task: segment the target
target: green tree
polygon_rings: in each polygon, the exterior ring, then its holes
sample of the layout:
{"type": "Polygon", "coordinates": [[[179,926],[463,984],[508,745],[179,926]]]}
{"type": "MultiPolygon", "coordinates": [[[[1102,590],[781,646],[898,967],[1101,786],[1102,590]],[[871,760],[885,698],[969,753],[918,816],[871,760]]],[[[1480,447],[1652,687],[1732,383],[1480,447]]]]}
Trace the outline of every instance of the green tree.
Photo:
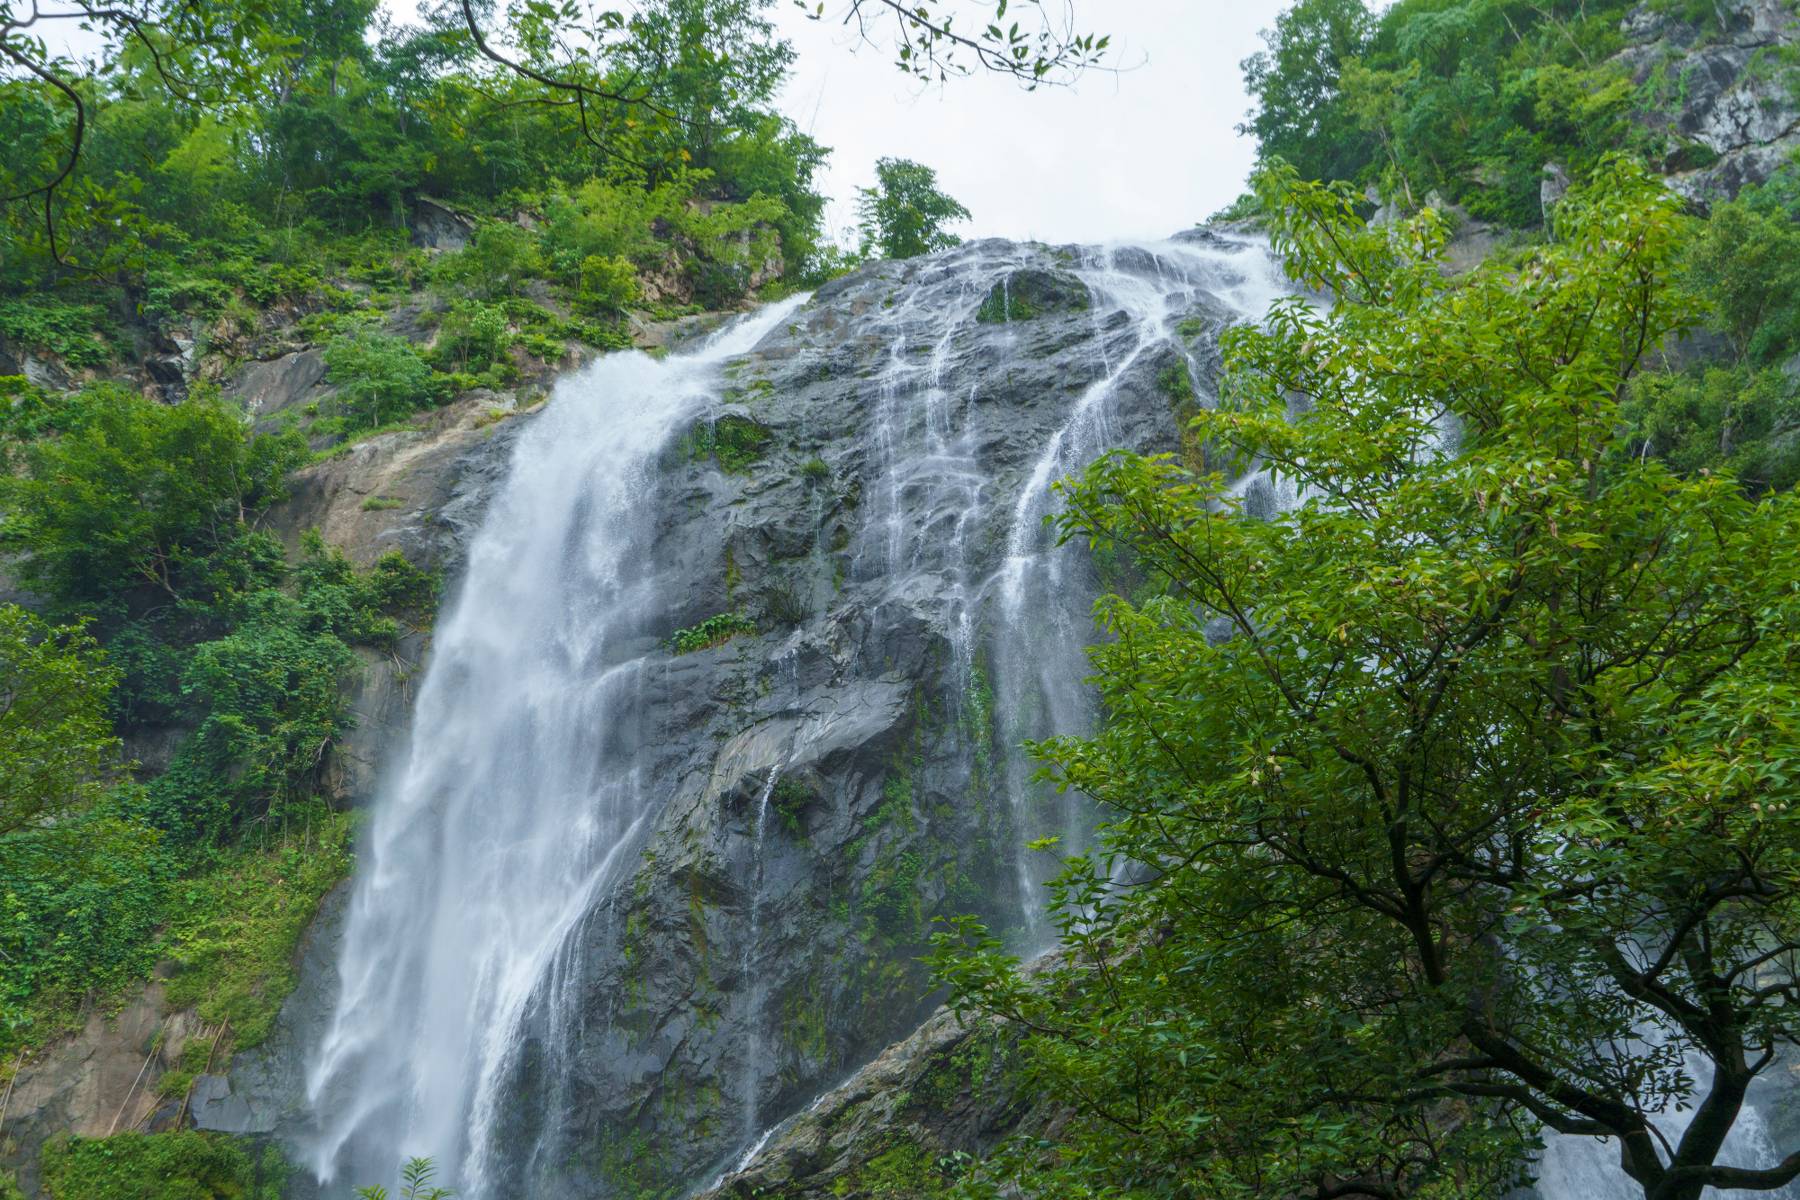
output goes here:
{"type": "Polygon", "coordinates": [[[1727,468],[1751,492],[1792,487],[1800,478],[1800,381],[1791,364],[1800,343],[1800,230],[1790,170],[1763,187],[1745,189],[1737,199],[1715,204],[1683,257],[1678,285],[1691,293],[1704,312],[1707,325],[1723,342],[1680,370],[1643,379],[1634,388],[1623,412],[1639,453],[1656,454],[1682,472],[1727,468]]]}
{"type": "Polygon", "coordinates": [[[1776,1189],[1800,1175],[1800,1153],[1766,1169],[1720,1158],[1751,1083],[1800,1042],[1800,817],[1792,809],[1800,760],[1800,691],[1794,684],[1800,610],[1800,502],[1790,493],[1752,502],[1728,476],[1679,476],[1621,439],[1620,400],[1648,353],[1694,316],[1669,283],[1684,225],[1672,196],[1618,165],[1563,202],[1555,242],[1448,282],[1434,257],[1445,232],[1431,215],[1386,231],[1363,228],[1350,190],[1299,184],[1291,169],[1265,171],[1256,184],[1292,276],[1332,297],[1329,309],[1291,298],[1228,340],[1227,402],[1194,418],[1195,431],[1294,483],[1303,502],[1272,521],[1241,516],[1225,477],[1187,473],[1169,459],[1111,455],[1070,488],[1062,532],[1131,557],[1161,594],[1141,605],[1108,596],[1097,610],[1109,639],[1091,651],[1107,719],[1101,732],[1039,747],[1057,781],[1098,798],[1110,814],[1100,857],[1071,859],[1056,895],[1065,956],[1029,987],[992,942],[941,943],[940,966],[961,1001],[1023,1022],[1042,1086],[1081,1110],[1058,1157],[1014,1160],[1021,1173],[1146,1196],[1498,1196],[1515,1182],[1536,1129],[1616,1139],[1621,1170],[1649,1200],[1696,1200],[1705,1188],[1776,1189]],[[1650,1117],[1672,1102],[1693,1110],[1686,1129],[1664,1141],[1650,1117]]]}
{"type": "Polygon", "coordinates": [[[704,169],[712,168],[718,143],[729,130],[754,127],[775,96],[794,58],[792,46],[778,38],[765,14],[774,0],[649,0],[630,16],[629,37],[619,42],[612,55],[618,71],[646,81],[651,100],[667,131],[656,150],[664,170],[680,170],[687,164],[704,169]]]}
{"type": "Polygon", "coordinates": [[[1262,34],[1267,48],[1242,61],[1246,89],[1256,104],[1239,131],[1256,136],[1262,157],[1287,159],[1307,178],[1352,178],[1373,155],[1372,138],[1342,99],[1339,82],[1345,61],[1363,53],[1373,27],[1373,19],[1363,0],[1300,0],[1278,16],[1274,29],[1262,34]]]}
{"type": "Polygon", "coordinates": [[[118,763],[119,743],[112,733],[106,705],[117,677],[92,638],[78,627],[52,627],[16,605],[0,605],[0,838],[21,829],[58,820],[90,806],[108,786],[108,772],[118,763]]]}
{"type": "Polygon", "coordinates": [[[332,341],[324,353],[329,379],[339,390],[338,406],[342,409],[349,429],[372,429],[416,411],[433,397],[433,381],[430,367],[416,349],[404,338],[377,332],[361,331],[332,341]]]}
{"type": "Polygon", "coordinates": [[[479,298],[493,300],[517,293],[525,281],[541,273],[536,239],[530,232],[510,222],[484,221],[477,228],[468,246],[443,261],[436,273],[445,281],[460,285],[479,298]]]}
{"type": "Polygon", "coordinates": [[[94,610],[114,604],[136,589],[151,588],[178,602],[208,582],[208,559],[236,539],[240,522],[283,495],[285,477],[305,453],[296,436],[253,436],[241,414],[218,399],[199,395],[178,405],[164,405],[116,387],[101,387],[70,407],[72,426],[58,436],[33,441],[22,452],[22,472],[0,481],[6,513],[0,524],[0,546],[21,557],[16,570],[23,581],[50,594],[61,604],[94,610]]]}
{"type": "MultiPolygon", "coordinates": [[[[388,35],[373,54],[369,37],[374,0],[146,0],[128,5],[74,0],[59,11],[0,11],[0,134],[0,218],[33,266],[55,275],[95,258],[111,268],[127,245],[161,235],[133,201],[134,189],[98,175],[85,162],[99,115],[116,98],[150,94],[232,127],[256,125],[273,197],[283,202],[298,183],[345,218],[374,209],[398,218],[401,202],[446,160],[417,149],[408,129],[446,95],[432,75],[451,64],[463,67],[447,148],[459,159],[475,159],[490,188],[502,172],[534,185],[529,160],[547,148],[563,159],[577,138],[590,150],[590,169],[648,172],[651,183],[694,158],[710,163],[727,127],[751,128],[768,116],[765,105],[791,54],[761,14],[772,0],[730,0],[722,5],[666,0],[632,8],[583,7],[569,0],[505,6],[505,27],[489,29],[495,4],[466,0],[426,8],[429,29],[388,35]],[[80,24],[103,43],[88,63],[55,52],[42,27],[63,21],[80,24]],[[466,116],[498,121],[492,136],[474,136],[466,116]],[[495,154],[468,155],[471,141],[495,154]],[[520,141],[539,143],[520,156],[520,141]],[[521,105],[539,110],[522,121],[521,105]]],[[[979,70],[1013,78],[1028,86],[1068,82],[1105,56],[1108,42],[1035,2],[1018,5],[1007,21],[1008,0],[849,0],[842,15],[868,40],[888,44],[901,71],[934,81],[979,70]]]]}
{"type": "Polygon", "coordinates": [[[898,259],[909,258],[954,246],[962,240],[943,226],[969,218],[969,210],[937,188],[936,171],[910,160],[883,158],[877,162],[877,185],[860,189],[857,207],[862,254],[898,259]]]}

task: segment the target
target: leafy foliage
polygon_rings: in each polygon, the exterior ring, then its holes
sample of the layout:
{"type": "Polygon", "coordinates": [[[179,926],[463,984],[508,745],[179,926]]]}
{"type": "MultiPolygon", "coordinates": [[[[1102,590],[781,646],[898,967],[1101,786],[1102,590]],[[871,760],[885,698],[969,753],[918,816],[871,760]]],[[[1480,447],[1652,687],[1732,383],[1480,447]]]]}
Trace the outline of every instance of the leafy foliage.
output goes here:
{"type": "Polygon", "coordinates": [[[959,244],[960,238],[944,229],[946,225],[970,217],[967,209],[937,188],[935,171],[911,160],[883,158],[877,162],[877,182],[874,187],[859,189],[857,208],[862,254],[897,259],[915,257],[959,244]]]}
{"type": "Polygon", "coordinates": [[[716,647],[741,634],[756,632],[756,623],[750,618],[738,612],[725,612],[709,617],[695,625],[678,630],[667,638],[667,645],[676,654],[692,653],[716,647]]]}
{"type": "Polygon", "coordinates": [[[1621,397],[1653,349],[1694,320],[1690,301],[1671,285],[1685,227],[1670,197],[1636,171],[1616,163],[1559,209],[1555,242],[1449,282],[1435,260],[1445,232],[1431,213],[1389,230],[1364,229],[1349,190],[1299,184],[1291,168],[1264,171],[1257,186],[1292,277],[1333,297],[1328,310],[1291,298],[1227,342],[1226,404],[1194,415],[1196,432],[1260,460],[1301,488],[1300,507],[1272,521],[1241,516],[1223,474],[1195,474],[1164,458],[1110,455],[1069,488],[1063,535],[1128,552],[1169,586],[1141,605],[1108,596],[1097,611],[1109,639],[1091,651],[1108,719],[1099,735],[1055,739],[1038,748],[1057,782],[1097,797],[1111,815],[1098,856],[1069,859],[1054,893],[1065,955],[1031,984],[973,921],[939,939],[938,967],[960,1004],[1004,1015],[1022,1027],[1037,1084],[1081,1113],[1057,1155],[1021,1148],[995,1165],[1030,1191],[1078,1194],[1124,1185],[1132,1194],[1501,1196],[1516,1184],[1535,1128],[1617,1138],[1623,1171],[1650,1197],[1697,1198],[1704,1187],[1777,1188],[1800,1172],[1800,1158],[1767,1170],[1719,1158],[1750,1082],[1797,1042],[1800,829],[1789,806],[1800,698],[1792,686],[1800,512],[1791,493],[1753,501],[1725,474],[1680,476],[1621,437],[1621,397]],[[1649,1117],[1674,1100],[1696,1106],[1690,1125],[1661,1146],[1649,1117]]]}
{"type": "MultiPolygon", "coordinates": [[[[68,92],[57,86],[78,64],[50,59],[43,74],[24,68],[45,49],[8,19],[0,26],[0,197],[31,199],[0,206],[0,338],[13,353],[49,354],[75,369],[101,366],[144,325],[179,335],[204,322],[203,349],[256,333],[261,309],[375,309],[427,272],[427,255],[408,246],[404,228],[421,202],[475,217],[470,245],[428,269],[452,296],[493,303],[546,274],[573,291],[587,255],[632,261],[635,271],[692,275],[708,304],[737,302],[758,273],[783,260],[797,273],[817,254],[823,201],[811,187],[825,151],[773,109],[792,54],[763,15],[770,0],[719,5],[667,0],[601,14],[586,35],[564,5],[517,5],[506,13],[504,36],[492,42],[454,6],[424,13],[424,27],[374,24],[375,4],[359,2],[329,6],[212,5],[204,21],[181,5],[93,11],[97,33],[114,41],[106,70],[68,92]],[[630,226],[629,249],[589,250],[546,266],[540,260],[563,249],[558,238],[514,221],[522,210],[554,217],[564,197],[583,195],[604,190],[615,222],[630,226]],[[587,97],[577,103],[543,102],[548,78],[559,77],[587,97]],[[487,56],[502,40],[527,50],[526,61],[504,66],[487,56]],[[237,39],[226,54],[180,40],[207,32],[237,39]],[[185,65],[213,88],[202,98],[174,85],[185,65]]],[[[608,315],[637,296],[615,276],[593,292],[592,311],[608,315]]]]}
{"type": "MultiPolygon", "coordinates": [[[[181,968],[169,987],[236,1029],[240,1043],[258,1039],[290,981],[288,955],[317,899],[347,869],[346,821],[324,811],[316,797],[322,755],[347,724],[341,682],[355,662],[351,644],[391,648],[407,622],[430,619],[436,583],[395,553],[361,572],[312,534],[292,569],[277,542],[250,525],[279,491],[282,467],[297,454],[291,438],[253,435],[237,415],[205,397],[170,407],[115,389],[101,389],[49,410],[41,434],[18,452],[22,473],[9,480],[8,545],[23,555],[17,566],[58,609],[98,613],[92,629],[108,646],[104,663],[87,635],[3,611],[9,663],[21,672],[18,693],[61,718],[3,732],[43,765],[43,799],[62,802],[64,820],[25,822],[0,837],[0,946],[8,965],[0,995],[6,1045],[35,1040],[58,1030],[89,991],[117,991],[165,956],[181,968]],[[116,745],[105,721],[126,733],[174,730],[179,740],[168,768],[145,784],[112,787],[97,773],[116,745]],[[47,758],[27,744],[53,734],[62,759],[47,758]]],[[[24,768],[7,780],[23,788],[21,810],[34,807],[37,780],[24,768]]]]}
{"type": "Polygon", "coordinates": [[[158,405],[117,387],[103,386],[86,396],[61,436],[36,440],[21,450],[22,474],[1,481],[0,546],[24,557],[17,568],[23,581],[54,596],[64,605],[95,611],[113,607],[133,588],[150,587],[174,602],[214,595],[242,518],[283,496],[285,475],[304,455],[297,439],[285,436],[247,436],[242,416],[216,399],[200,396],[178,405],[158,405]]]}
{"type": "MultiPolygon", "coordinates": [[[[1664,170],[1697,168],[1694,145],[1653,133],[1682,102],[1686,84],[1658,65],[1636,89],[1610,56],[1619,46],[1623,3],[1535,4],[1465,0],[1407,0],[1372,16],[1359,0],[1300,0],[1266,33],[1267,49],[1243,63],[1256,106],[1242,130],[1255,134],[1264,161],[1285,160],[1304,176],[1355,182],[1405,212],[1458,201],[1474,216],[1523,228],[1546,220],[1538,189],[1543,165],[1560,164],[1578,178],[1607,151],[1621,146],[1664,170]]],[[[1659,457],[1679,471],[1728,470],[1752,493],[1800,482],[1800,383],[1792,362],[1800,349],[1794,262],[1800,261],[1800,178],[1790,164],[1767,183],[1710,205],[1675,270],[1676,284],[1701,308],[1708,333],[1663,347],[1665,371],[1633,379],[1622,413],[1640,453],[1659,457]]],[[[1702,42],[1719,34],[1720,11],[1705,5],[1663,6],[1668,16],[1692,27],[1702,42]]]]}
{"type": "Polygon", "coordinates": [[[84,998],[91,993],[113,994],[146,975],[154,965],[169,865],[155,832],[121,812],[117,800],[107,800],[75,818],[56,825],[19,831],[0,839],[0,952],[6,956],[7,971],[0,973],[0,1048],[38,1044],[72,1024],[84,998]]]}
{"type": "Polygon", "coordinates": [[[773,435],[767,427],[746,416],[729,413],[718,417],[706,419],[696,423],[681,440],[677,448],[677,454],[696,460],[711,458],[727,474],[747,474],[754,465],[763,458],[773,435]]]}
{"type": "Polygon", "coordinates": [[[55,822],[90,807],[105,788],[108,771],[117,762],[119,747],[108,720],[107,699],[117,679],[94,640],[78,627],[52,627],[15,605],[0,605],[0,838],[24,828],[55,822]]]}
{"type": "Polygon", "coordinates": [[[105,1138],[58,1138],[45,1143],[42,1154],[44,1180],[54,1200],[279,1200],[287,1172],[278,1151],[271,1146],[251,1151],[226,1136],[189,1131],[174,1131],[154,1134],[128,1132],[105,1138]]]}
{"type": "MultiPolygon", "coordinates": [[[[432,1159],[424,1157],[412,1157],[403,1165],[401,1187],[396,1200],[450,1200],[456,1193],[432,1183],[435,1174],[435,1166],[432,1159]]],[[[385,1187],[380,1185],[358,1187],[356,1194],[360,1200],[388,1200],[389,1193],[385,1187]]]]}
{"type": "Polygon", "coordinates": [[[338,389],[337,405],[346,431],[375,429],[426,405],[434,396],[433,371],[416,349],[404,339],[385,334],[361,331],[333,341],[324,352],[330,380],[338,389]]]}
{"type": "Polygon", "coordinates": [[[1620,46],[1619,26],[1628,0],[1530,2],[1526,0],[1403,0],[1373,16],[1361,0],[1298,0],[1264,36],[1268,47],[1242,64],[1254,106],[1241,130],[1257,137],[1262,158],[1289,161],[1305,178],[1341,179],[1371,186],[1411,211],[1436,191],[1478,217],[1524,228],[1540,223],[1539,183],[1545,163],[1556,162],[1580,176],[1614,148],[1633,147],[1649,153],[1660,144],[1632,116],[1656,107],[1654,96],[1640,95],[1610,55],[1620,46]]]}
{"type": "Polygon", "coordinates": [[[1747,189],[1733,200],[1716,204],[1693,238],[1678,283],[1701,306],[1714,342],[1676,371],[1639,380],[1623,411],[1641,453],[1658,455],[1682,472],[1727,469],[1753,492],[1791,489],[1800,479],[1800,377],[1793,368],[1800,349],[1800,227],[1794,173],[1791,168],[1763,187],[1747,189]]]}
{"type": "Polygon", "coordinates": [[[280,1004],[295,983],[295,950],[326,892],[349,872],[352,833],[350,816],[317,805],[286,812],[286,832],[227,852],[205,873],[172,884],[167,902],[171,920],[160,941],[162,953],[175,967],[166,984],[168,1001],[175,1006],[194,1006],[201,1019],[211,1025],[228,1025],[236,1049],[257,1045],[267,1036],[280,1004]]]}

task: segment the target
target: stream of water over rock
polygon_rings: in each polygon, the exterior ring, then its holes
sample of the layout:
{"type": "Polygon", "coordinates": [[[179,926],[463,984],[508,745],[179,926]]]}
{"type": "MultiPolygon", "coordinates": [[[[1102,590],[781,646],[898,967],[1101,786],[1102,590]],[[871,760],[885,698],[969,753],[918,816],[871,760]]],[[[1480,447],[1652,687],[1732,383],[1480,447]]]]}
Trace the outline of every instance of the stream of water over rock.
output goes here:
{"type": "MultiPolygon", "coordinates": [[[[337,959],[337,980],[305,1056],[303,1111],[280,1129],[331,1194],[392,1178],[405,1156],[428,1155],[465,1200],[665,1194],[699,1186],[742,1158],[770,1128],[916,1025],[932,1004],[920,957],[933,918],[975,910],[1025,952],[1048,944],[1042,885],[1054,862],[1022,847],[1048,834],[1081,849],[1094,816],[1034,782],[1022,740],[1088,728],[1094,716],[1083,657],[1097,584],[1084,549],[1055,544],[1053,483],[1112,447],[1178,452],[1181,404],[1211,402],[1220,331],[1262,313],[1283,285],[1262,246],[1198,234],[1157,245],[1055,248],[987,240],[923,259],[881,264],[743,317],[669,357],[611,354],[563,380],[543,412],[527,418],[435,636],[405,750],[388,767],[357,866],[337,959]],[[679,655],[668,637],[723,613],[755,628],[679,655]]],[[[1595,1195],[1557,1147],[1555,1200],[1595,1195]]],[[[1249,478],[1245,507],[1264,516],[1292,500],[1249,478]]]]}
{"type": "Polygon", "coordinates": [[[642,641],[661,608],[659,576],[646,556],[650,513],[642,500],[655,459],[680,417],[711,394],[721,361],[750,347],[804,299],[793,298],[739,322],[694,352],[661,363],[641,353],[611,356],[565,387],[520,442],[508,481],[471,546],[465,582],[435,636],[432,660],[416,705],[411,751],[382,794],[363,851],[344,940],[335,1018],[308,1075],[308,1095],[324,1118],[312,1164],[327,1183],[346,1165],[363,1172],[357,1183],[389,1179],[399,1151],[430,1155],[475,1198],[491,1185],[493,1111],[517,1048],[512,1034],[534,994],[559,986],[566,936],[633,853],[656,793],[634,766],[642,695],[648,679],[642,641]]]}
{"type": "Polygon", "coordinates": [[[627,1191],[654,1156],[659,1181],[703,1182],[700,1164],[732,1162],[762,1130],[917,1019],[927,988],[912,964],[929,916],[980,908],[1027,948],[1044,941],[1040,867],[1019,847],[1050,832],[1079,844],[1088,818],[1035,788],[1017,743],[1089,723],[1082,656],[1095,587],[1080,551],[1058,548],[1045,524],[1053,482],[1113,445],[1176,448],[1166,372],[1208,387],[1212,339],[1225,324],[1257,314],[1278,289],[1266,253],[1254,245],[1206,239],[1091,251],[985,242],[914,264],[894,264],[739,319],[705,342],[662,359],[612,354],[567,379],[521,437],[433,644],[406,753],[390,767],[361,856],[340,949],[334,1009],[307,1067],[307,1163],[333,1186],[388,1180],[404,1155],[433,1155],[443,1179],[471,1200],[544,1193],[549,1181],[598,1195],[627,1191]],[[673,655],[663,641],[678,619],[761,607],[763,635],[696,655],[673,655]],[[825,924],[857,946],[855,955],[788,948],[798,926],[825,924]],[[689,891],[687,929],[667,930],[656,896],[676,879],[689,891]],[[746,432],[765,461],[739,478],[721,447],[746,432]],[[664,973],[680,973],[680,1002],[660,1002],[664,973]]]}

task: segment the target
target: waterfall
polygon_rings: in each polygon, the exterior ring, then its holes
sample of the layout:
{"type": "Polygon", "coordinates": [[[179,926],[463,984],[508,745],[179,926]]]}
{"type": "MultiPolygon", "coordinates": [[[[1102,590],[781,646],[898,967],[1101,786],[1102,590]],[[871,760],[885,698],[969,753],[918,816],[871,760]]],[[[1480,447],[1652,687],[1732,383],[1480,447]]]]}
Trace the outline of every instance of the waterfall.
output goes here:
{"type": "Polygon", "coordinates": [[[1023,950],[1045,945],[1043,864],[1019,847],[1045,835],[1083,849],[1095,816],[1035,785],[1021,741],[1089,728],[1094,714],[1083,676],[1096,586],[1084,547],[1054,544],[1052,484],[1115,444],[1173,446],[1174,423],[1156,373],[1190,358],[1176,325],[1203,312],[1210,329],[1259,316],[1283,285],[1262,247],[1205,238],[1140,247],[1059,248],[982,241],[933,258],[877,266],[803,301],[776,303],[669,358],[612,354],[565,379],[520,437],[432,645],[405,755],[387,770],[351,887],[333,1011],[306,1067],[307,1128],[292,1136],[316,1178],[337,1189],[390,1180],[398,1159],[429,1154],[460,1197],[613,1196],[709,1179],[767,1136],[767,1127],[909,1027],[926,995],[915,928],[871,934],[875,924],[964,903],[943,894],[952,866],[984,882],[1023,950]],[[733,477],[672,448],[696,421],[731,411],[793,448],[733,477]],[[729,648],[673,659],[661,642],[675,614],[749,607],[780,590],[784,612],[729,648]],[[1065,305],[1034,321],[1011,316],[1023,276],[1057,279],[1065,305]],[[889,954],[894,995],[837,982],[889,954]],[[913,894],[869,896],[870,880],[905,868],[913,894]],[[745,529],[781,544],[733,557],[745,529]],[[642,1177],[622,1178],[672,1143],[681,1149],[642,1177]],[[777,806],[822,787],[815,813],[777,806]],[[796,1048],[796,1004],[815,1030],[796,1048]],[[640,1140],[595,1146],[621,1127],[640,1140]]]}
{"type": "Polygon", "coordinates": [[[471,545],[461,592],[440,624],[416,706],[410,750],[383,788],[362,850],[341,951],[339,995],[328,1033],[309,1068],[306,1094],[319,1125],[307,1157],[321,1182],[384,1183],[403,1155],[431,1155],[463,1196],[482,1197],[489,1186],[498,1090],[515,1060],[520,1017],[536,992],[566,973],[566,937],[618,871],[627,868],[656,792],[635,768],[636,716],[646,684],[646,629],[661,603],[658,575],[643,562],[651,513],[643,501],[658,454],[684,415],[714,392],[720,363],[750,348],[803,301],[795,297],[731,325],[696,351],[659,361],[638,352],[606,356],[565,382],[517,444],[509,477],[471,545]]]}
{"type": "MultiPolygon", "coordinates": [[[[1147,356],[1170,349],[1174,323],[1193,308],[1197,289],[1209,289],[1236,320],[1258,320],[1285,289],[1270,259],[1179,244],[1116,247],[1091,256],[1076,271],[1098,298],[1092,309],[1097,328],[1123,314],[1122,336],[1095,338],[1103,353],[1100,374],[1079,397],[1068,418],[1047,442],[1014,500],[1001,567],[988,587],[993,594],[997,708],[1005,714],[1003,744],[1014,748],[1027,739],[1086,731],[1096,718],[1084,649],[1095,639],[1091,605],[1100,588],[1089,570],[1084,546],[1057,547],[1048,520],[1061,506],[1051,486],[1121,443],[1111,408],[1122,384],[1147,356]]],[[[1035,763],[1017,752],[1005,755],[1003,773],[1008,800],[1024,840],[1055,837],[1057,856],[1088,851],[1094,818],[1072,793],[1057,797],[1034,779],[1035,763]]],[[[1056,857],[1025,853],[1016,862],[1026,949],[1041,950],[1052,944],[1043,885],[1055,869],[1056,857]]],[[[1182,368],[1201,403],[1214,401],[1183,359],[1182,368]]]]}
{"type": "MultiPolygon", "coordinates": [[[[920,958],[933,916],[980,909],[1024,953],[1050,944],[1043,886],[1056,860],[1022,847],[1052,837],[1065,854],[1088,850],[1099,814],[1038,782],[1021,742],[1093,727],[1085,654],[1099,582],[1085,547],[1055,543],[1056,484],[1110,448],[1175,449],[1171,378],[1209,405],[1218,330],[1261,315],[1284,285],[1263,247],[1205,237],[1143,246],[1058,248],[987,241],[906,263],[877,264],[803,299],[770,305],[669,358],[615,353],[569,376],[522,430],[431,648],[405,753],[387,766],[351,887],[330,1010],[306,1052],[304,1116],[280,1131],[333,1193],[391,1179],[402,1158],[427,1154],[463,1200],[675,1194],[744,1164],[780,1122],[916,1024],[931,1003],[920,958]],[[663,640],[676,627],[728,611],[756,628],[707,651],[674,656],[663,640]],[[721,454],[728,419],[751,440],[721,454]]],[[[1550,1139],[1538,1194],[1546,1200],[1627,1200],[1613,1149],[1593,1139],[1550,1139]]],[[[1296,502],[1264,470],[1237,482],[1247,511],[1269,517],[1296,502]]],[[[1726,1151],[1729,1161],[1763,1163],[1773,1156],[1757,1112],[1748,1110],[1726,1151]]]]}

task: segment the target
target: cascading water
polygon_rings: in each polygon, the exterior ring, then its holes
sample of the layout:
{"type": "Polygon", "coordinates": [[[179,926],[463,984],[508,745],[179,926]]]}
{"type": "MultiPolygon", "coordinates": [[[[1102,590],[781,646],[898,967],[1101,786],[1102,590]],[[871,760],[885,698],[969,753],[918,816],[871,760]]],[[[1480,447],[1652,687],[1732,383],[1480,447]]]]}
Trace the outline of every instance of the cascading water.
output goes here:
{"type": "Polygon", "coordinates": [[[693,353],[659,361],[638,353],[607,356],[566,382],[518,444],[509,478],[471,546],[461,593],[439,628],[415,711],[410,753],[384,789],[362,855],[343,942],[336,1013],[308,1073],[307,1096],[320,1124],[309,1155],[320,1181],[386,1181],[401,1155],[431,1155],[464,1196],[481,1197],[489,1187],[498,1090],[514,1062],[520,1017],[541,988],[556,986],[568,934],[631,856],[656,791],[635,771],[636,720],[646,685],[646,633],[665,601],[643,557],[650,532],[644,497],[657,456],[684,415],[715,392],[719,364],[748,349],[802,301],[797,297],[744,319],[693,353]]]}
{"type": "Polygon", "coordinates": [[[918,1018],[927,990],[916,961],[930,916],[982,905],[1041,946],[1042,872],[1017,847],[1046,834],[1083,846],[1093,817],[1043,794],[1017,744],[1090,724],[1084,657],[1095,586],[1082,549],[1054,544],[1051,484],[1116,443],[1174,449],[1174,419],[1158,374],[1176,368],[1204,386],[1185,321],[1205,331],[1260,314],[1281,286],[1262,248],[1204,238],[1142,247],[1066,251],[991,242],[857,276],[813,305],[776,304],[668,360],[615,354],[568,378],[515,446],[508,476],[472,544],[458,597],[437,632],[407,751],[379,797],[346,921],[335,1010],[308,1066],[306,1152],[317,1177],[338,1187],[388,1179],[400,1157],[427,1153],[462,1197],[613,1195],[701,1181],[741,1158],[760,1133],[918,1018]],[[676,659],[660,642],[674,622],[730,609],[762,611],[762,636],[676,659]],[[697,420],[752,430],[749,470],[692,435],[697,420]]]}
{"type": "MultiPolygon", "coordinates": [[[[1094,639],[1091,606],[1098,587],[1080,547],[1058,547],[1047,519],[1060,508],[1052,485],[1121,443],[1110,406],[1120,386],[1147,357],[1180,351],[1179,369],[1200,402],[1211,403],[1203,376],[1186,361],[1186,349],[1172,337],[1177,320],[1192,313],[1200,286],[1226,307],[1220,318],[1257,320],[1285,289],[1271,260],[1238,252],[1224,256],[1181,244],[1154,247],[1123,247],[1099,252],[1076,269],[1098,298],[1093,310],[1097,326],[1125,315],[1121,337],[1096,339],[1102,351],[1101,373],[1078,398],[1066,423],[1048,441],[1014,502],[1003,561],[993,581],[997,710],[1003,715],[1003,744],[1015,748],[1027,739],[1084,731],[1094,722],[1094,699],[1087,677],[1086,646],[1094,639]]],[[[1055,836],[1058,854],[1085,852],[1094,820],[1071,792],[1059,797],[1033,781],[1035,764],[1016,751],[1004,757],[1004,782],[1017,827],[1028,840],[1055,836]]],[[[1049,941],[1043,884],[1056,859],[1022,854],[1017,861],[1026,946],[1041,950],[1049,941]]]]}

